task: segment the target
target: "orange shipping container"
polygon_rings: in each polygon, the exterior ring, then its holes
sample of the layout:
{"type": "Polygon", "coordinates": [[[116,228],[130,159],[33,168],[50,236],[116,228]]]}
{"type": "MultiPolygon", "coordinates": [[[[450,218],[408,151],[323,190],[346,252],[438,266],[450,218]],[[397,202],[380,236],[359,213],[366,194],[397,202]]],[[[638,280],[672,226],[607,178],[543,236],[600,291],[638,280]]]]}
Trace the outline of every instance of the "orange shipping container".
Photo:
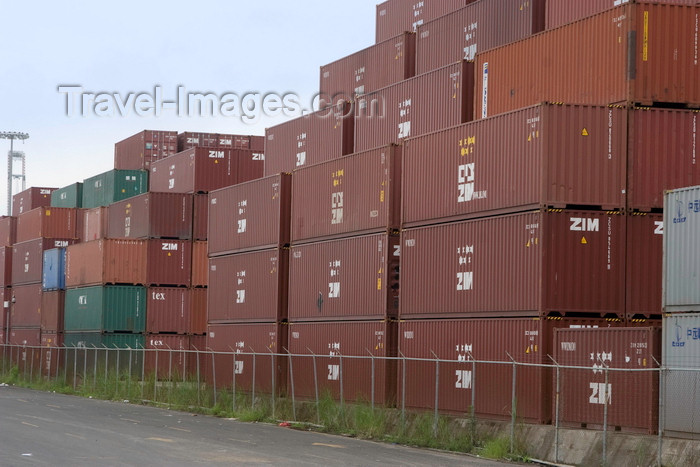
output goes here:
{"type": "Polygon", "coordinates": [[[192,243],[192,256],[191,279],[191,287],[208,287],[208,258],[207,253],[208,245],[206,241],[197,241],[192,243]]]}
{"type": "Polygon", "coordinates": [[[80,238],[77,226],[77,212],[75,208],[67,208],[39,207],[18,216],[17,223],[17,242],[22,242],[42,238],[51,238],[74,239],[80,238]]]}
{"type": "Polygon", "coordinates": [[[66,287],[72,287],[107,284],[145,284],[147,271],[147,240],[130,240],[104,239],[70,246],[66,250],[66,287]]]}

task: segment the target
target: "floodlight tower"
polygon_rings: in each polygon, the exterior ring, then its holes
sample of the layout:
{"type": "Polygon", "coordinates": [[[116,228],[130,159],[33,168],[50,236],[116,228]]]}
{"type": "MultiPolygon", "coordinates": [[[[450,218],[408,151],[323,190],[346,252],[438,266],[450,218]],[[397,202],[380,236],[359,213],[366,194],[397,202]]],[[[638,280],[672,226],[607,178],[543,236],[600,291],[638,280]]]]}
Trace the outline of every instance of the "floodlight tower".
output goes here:
{"type": "Polygon", "coordinates": [[[25,170],[25,157],[24,153],[15,153],[13,149],[13,144],[15,139],[24,141],[30,137],[27,133],[19,132],[0,132],[0,139],[10,139],[10,150],[8,154],[8,171],[7,176],[8,180],[7,193],[7,215],[11,215],[12,197],[12,186],[14,178],[19,178],[23,181],[23,189],[26,185],[25,170]],[[20,159],[22,162],[22,171],[21,175],[15,175],[13,172],[13,164],[15,159],[20,159]]]}

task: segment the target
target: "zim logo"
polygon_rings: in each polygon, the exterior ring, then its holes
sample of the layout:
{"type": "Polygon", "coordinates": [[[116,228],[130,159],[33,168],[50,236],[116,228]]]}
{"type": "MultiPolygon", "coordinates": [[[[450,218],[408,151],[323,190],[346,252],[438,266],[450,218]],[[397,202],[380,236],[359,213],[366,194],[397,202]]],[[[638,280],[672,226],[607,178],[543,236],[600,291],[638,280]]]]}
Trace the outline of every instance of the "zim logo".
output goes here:
{"type": "Polygon", "coordinates": [[[600,232],[600,219],[582,218],[577,218],[573,217],[569,219],[571,223],[570,231],[591,232],[600,232]]]}
{"type": "Polygon", "coordinates": [[[218,159],[224,159],[225,157],[224,151],[209,150],[209,158],[218,159]]]}
{"type": "Polygon", "coordinates": [[[178,244],[176,243],[162,243],[162,251],[178,251],[178,244]]]}

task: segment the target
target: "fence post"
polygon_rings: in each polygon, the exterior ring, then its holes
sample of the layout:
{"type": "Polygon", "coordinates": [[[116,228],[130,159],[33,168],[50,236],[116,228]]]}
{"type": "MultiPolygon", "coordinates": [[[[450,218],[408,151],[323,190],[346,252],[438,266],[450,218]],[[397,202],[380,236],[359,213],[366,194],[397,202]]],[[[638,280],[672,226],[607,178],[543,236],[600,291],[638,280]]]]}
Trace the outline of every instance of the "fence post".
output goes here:
{"type": "Polygon", "coordinates": [[[513,364],[512,379],[512,390],[511,413],[510,442],[510,453],[514,453],[515,429],[516,418],[517,408],[516,393],[517,371],[517,366],[516,362],[510,354],[506,353],[511,360],[513,364]]]}
{"type": "Polygon", "coordinates": [[[602,363],[605,367],[605,382],[604,386],[605,390],[604,399],[604,409],[603,444],[602,463],[603,467],[607,466],[607,444],[608,410],[608,403],[609,389],[608,385],[609,381],[609,371],[608,367],[605,362],[601,360],[602,363]]]}
{"type": "Polygon", "coordinates": [[[307,346],[307,349],[312,355],[313,362],[314,378],[315,394],[316,406],[317,424],[320,425],[320,417],[319,394],[318,386],[317,369],[317,365],[316,356],[307,346]]]}
{"type": "Polygon", "coordinates": [[[158,401],[157,392],[158,370],[159,356],[159,351],[158,346],[154,346],[155,348],[155,358],[154,379],[154,394],[153,399],[154,401],[158,401]]]}
{"type": "Polygon", "coordinates": [[[272,389],[271,393],[272,409],[272,416],[274,420],[276,413],[276,406],[275,401],[276,403],[275,392],[275,363],[274,354],[271,349],[268,349],[270,353],[271,361],[271,375],[272,389]]]}
{"type": "Polygon", "coordinates": [[[560,396],[560,368],[558,363],[550,354],[548,356],[556,366],[556,377],[555,400],[555,462],[558,463],[559,461],[559,418],[560,396]]]}
{"type": "Polygon", "coordinates": [[[77,354],[78,348],[74,346],[74,361],[73,370],[74,368],[73,377],[73,387],[74,391],[76,390],[77,366],[77,354]]]}
{"type": "Polygon", "coordinates": [[[217,391],[216,376],[215,359],[215,355],[214,351],[210,350],[211,355],[212,367],[212,378],[213,388],[214,402],[214,406],[216,406],[217,402],[217,391]]]}
{"type": "Polygon", "coordinates": [[[364,349],[370,354],[371,360],[371,406],[373,412],[375,409],[375,358],[373,354],[368,349],[364,349]]]}
{"type": "Polygon", "coordinates": [[[234,350],[229,346],[231,350],[233,355],[232,380],[232,410],[235,414],[236,404],[236,354],[234,350]]]}
{"type": "Polygon", "coordinates": [[[255,402],[255,394],[256,372],[256,354],[252,348],[251,349],[252,353],[253,351],[253,365],[252,386],[252,395],[251,408],[254,408],[255,402]]]}
{"type": "Polygon", "coordinates": [[[34,382],[33,381],[33,372],[34,364],[35,352],[34,354],[35,349],[33,345],[31,348],[31,354],[30,373],[30,383],[34,382]]]}
{"type": "Polygon", "coordinates": [[[168,404],[170,405],[172,401],[172,390],[173,386],[172,371],[172,349],[166,343],[166,347],[168,348],[169,363],[168,376],[168,404]]]}
{"type": "MultiPolygon", "coordinates": [[[[58,372],[60,365],[61,350],[61,346],[57,346],[57,355],[55,365],[54,365],[56,369],[55,372],[55,382],[57,383],[59,377],[58,372]]],[[[49,372],[49,380],[51,376],[49,372]]]]}
{"type": "Polygon", "coordinates": [[[665,385],[666,381],[664,370],[662,365],[652,356],[652,357],[658,368],[659,374],[659,393],[658,416],[658,436],[657,459],[657,467],[662,467],[663,442],[664,420],[665,415],[664,413],[665,407],[664,400],[666,389],[665,385]]]}
{"type": "Polygon", "coordinates": [[[96,347],[93,343],[94,358],[94,362],[93,381],[93,391],[96,391],[96,384],[97,364],[98,356],[96,347]]]}
{"type": "Polygon", "coordinates": [[[43,360],[44,360],[43,356],[44,352],[44,347],[40,345],[39,350],[39,370],[38,368],[39,379],[40,383],[43,379],[43,360]]]}
{"type": "Polygon", "coordinates": [[[339,357],[339,370],[340,392],[340,401],[341,409],[344,409],[344,395],[343,374],[343,356],[338,351],[339,357]]]}
{"type": "Polygon", "coordinates": [[[475,399],[476,367],[476,361],[470,351],[467,352],[468,358],[472,362],[471,389],[471,431],[471,442],[473,446],[475,444],[476,436],[476,429],[475,406],[475,399]]]}
{"type": "MultiPolygon", "coordinates": [[[[131,398],[130,397],[130,383],[132,376],[132,369],[133,353],[134,349],[131,349],[127,344],[128,353],[129,357],[128,372],[129,370],[127,381],[127,397],[131,398]]],[[[118,365],[117,368],[117,383],[119,380],[119,374],[118,365]]],[[[109,351],[110,350],[106,350],[107,355],[109,351]]]]}
{"type": "Polygon", "coordinates": [[[201,406],[201,383],[200,362],[200,355],[199,350],[195,347],[196,352],[197,364],[196,372],[197,374],[197,394],[198,406],[201,406]]]}
{"type": "Polygon", "coordinates": [[[405,430],[405,410],[406,388],[406,359],[402,352],[399,352],[399,354],[402,359],[402,389],[401,412],[401,416],[402,430],[405,430]]]}
{"type": "Polygon", "coordinates": [[[439,358],[431,349],[431,352],[435,358],[435,393],[434,412],[433,431],[433,435],[437,438],[438,427],[438,423],[439,391],[439,358]]]}
{"type": "Polygon", "coordinates": [[[291,392],[293,412],[293,417],[294,421],[297,421],[296,415],[295,398],[294,378],[293,369],[292,356],[288,349],[283,349],[286,351],[289,359],[289,370],[290,374],[291,392]]]}

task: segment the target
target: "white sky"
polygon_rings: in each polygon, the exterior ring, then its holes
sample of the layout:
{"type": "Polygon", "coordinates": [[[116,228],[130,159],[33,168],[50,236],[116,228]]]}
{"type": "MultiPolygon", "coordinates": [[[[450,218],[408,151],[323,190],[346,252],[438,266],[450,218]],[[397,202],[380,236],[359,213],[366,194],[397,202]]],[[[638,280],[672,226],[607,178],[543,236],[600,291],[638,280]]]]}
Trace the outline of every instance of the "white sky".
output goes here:
{"type": "MultiPolygon", "coordinates": [[[[114,143],[144,129],[212,132],[263,135],[264,128],[285,121],[284,116],[248,124],[235,117],[178,117],[173,110],[164,110],[160,117],[134,115],[133,106],[128,116],[99,117],[92,114],[66,116],[66,95],[58,92],[58,85],[81,85],[86,93],[153,93],[154,86],[161,85],[165,100],[175,98],[178,84],[191,92],[234,93],[241,96],[251,92],[300,95],[303,105],[308,105],[319,84],[319,67],[369,46],[374,43],[376,0],[309,0],[212,1],[142,1],[98,2],[74,0],[61,1],[1,1],[0,44],[3,53],[0,62],[0,131],[21,131],[31,134],[26,142],[15,143],[15,149],[27,153],[27,186],[65,186],[112,168],[114,143]]],[[[6,204],[6,161],[10,141],[0,140],[0,213],[4,213],[6,204]]]]}

